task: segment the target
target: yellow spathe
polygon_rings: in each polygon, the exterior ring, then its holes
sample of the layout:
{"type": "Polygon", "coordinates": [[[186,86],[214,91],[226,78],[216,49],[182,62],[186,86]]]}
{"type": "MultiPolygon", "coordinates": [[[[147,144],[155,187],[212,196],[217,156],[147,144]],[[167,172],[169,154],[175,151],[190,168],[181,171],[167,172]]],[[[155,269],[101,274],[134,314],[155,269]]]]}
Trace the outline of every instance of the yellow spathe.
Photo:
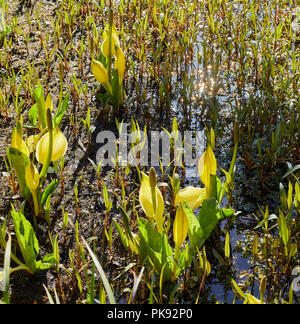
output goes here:
{"type": "MultiPolygon", "coordinates": [[[[57,128],[52,131],[53,133],[53,139],[52,152],[51,161],[55,162],[56,161],[60,160],[65,154],[67,150],[68,146],[67,140],[66,139],[62,132],[57,128]]],[[[50,134],[49,132],[43,136],[40,140],[37,145],[36,152],[36,157],[39,163],[44,164],[46,163],[48,155],[49,143],[50,138],[50,134]]]]}
{"type": "Polygon", "coordinates": [[[98,82],[106,86],[110,92],[112,92],[112,88],[110,82],[107,70],[105,68],[102,63],[98,62],[100,61],[93,60],[91,64],[91,69],[94,76],[98,82]]]}
{"type": "Polygon", "coordinates": [[[173,235],[174,241],[176,246],[181,246],[184,242],[187,236],[188,232],[188,222],[187,217],[181,204],[180,205],[177,209],[176,215],[173,226],[173,235]]]}
{"type": "Polygon", "coordinates": [[[198,188],[192,187],[190,186],[179,191],[176,196],[175,201],[175,205],[177,206],[182,202],[186,202],[189,207],[193,210],[195,210],[199,208],[202,204],[202,203],[206,198],[207,197],[206,193],[206,189],[202,188],[198,188]]]}
{"type": "Polygon", "coordinates": [[[149,219],[153,219],[157,222],[158,231],[162,234],[164,217],[163,218],[164,210],[164,204],[163,197],[161,193],[161,192],[157,186],[155,187],[156,209],[155,211],[152,196],[150,181],[149,177],[145,174],[143,173],[142,185],[141,185],[139,197],[140,204],[144,212],[149,219]]]}
{"type": "Polygon", "coordinates": [[[212,175],[216,175],[217,167],[217,163],[211,146],[209,145],[204,153],[200,158],[198,168],[200,177],[206,188],[207,192],[209,192],[211,180],[210,181],[210,176],[212,175]]]}
{"type": "Polygon", "coordinates": [[[18,132],[16,128],[14,128],[12,134],[11,148],[15,148],[16,149],[24,154],[29,157],[29,151],[27,146],[25,142],[22,138],[22,137],[18,132]]]}
{"type": "Polygon", "coordinates": [[[117,68],[119,76],[121,82],[122,81],[124,76],[126,65],[125,61],[125,57],[124,53],[121,48],[118,48],[116,52],[116,59],[115,68],[116,70],[117,68]]]}
{"type": "Polygon", "coordinates": [[[34,191],[38,188],[40,179],[38,170],[37,169],[32,163],[28,163],[26,167],[25,174],[25,179],[27,187],[31,190],[32,193],[34,191]]]}
{"type": "Polygon", "coordinates": [[[36,135],[33,135],[29,136],[26,140],[26,144],[30,154],[34,152],[38,142],[41,136],[40,134],[36,135]]]}
{"type": "Polygon", "coordinates": [[[51,94],[49,93],[46,99],[45,104],[45,111],[47,115],[47,111],[49,108],[52,113],[53,109],[53,104],[51,94]]]}
{"type": "MultiPolygon", "coordinates": [[[[106,32],[103,33],[103,41],[101,47],[101,51],[106,58],[110,57],[109,56],[109,36],[108,38],[109,32],[104,31],[106,32]]],[[[111,41],[111,56],[114,56],[116,53],[116,47],[118,48],[120,45],[119,41],[118,36],[115,30],[113,29],[111,41]]]]}

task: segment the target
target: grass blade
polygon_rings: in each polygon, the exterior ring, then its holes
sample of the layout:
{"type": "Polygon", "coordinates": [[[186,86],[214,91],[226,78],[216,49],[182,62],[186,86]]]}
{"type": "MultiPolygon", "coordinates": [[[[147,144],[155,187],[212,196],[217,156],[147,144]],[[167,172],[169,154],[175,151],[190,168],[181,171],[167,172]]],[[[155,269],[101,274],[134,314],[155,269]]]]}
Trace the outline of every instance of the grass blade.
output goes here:
{"type": "Polygon", "coordinates": [[[92,250],[91,249],[86,241],[82,238],[83,241],[99,273],[105,289],[109,300],[110,304],[116,304],[116,303],[113,292],[109,283],[107,279],[103,269],[92,250]]]}
{"type": "Polygon", "coordinates": [[[4,303],[6,304],[10,304],[9,288],[10,274],[10,268],[11,250],[11,236],[9,235],[5,251],[4,260],[4,276],[3,280],[4,292],[4,303]]]}
{"type": "Polygon", "coordinates": [[[43,286],[45,290],[50,304],[53,305],[55,304],[51,295],[49,291],[45,285],[43,283],[43,286]]]}
{"type": "Polygon", "coordinates": [[[139,284],[140,284],[145,268],[143,267],[138,277],[137,278],[135,277],[134,283],[131,296],[130,301],[131,304],[133,304],[135,299],[139,284]]]}

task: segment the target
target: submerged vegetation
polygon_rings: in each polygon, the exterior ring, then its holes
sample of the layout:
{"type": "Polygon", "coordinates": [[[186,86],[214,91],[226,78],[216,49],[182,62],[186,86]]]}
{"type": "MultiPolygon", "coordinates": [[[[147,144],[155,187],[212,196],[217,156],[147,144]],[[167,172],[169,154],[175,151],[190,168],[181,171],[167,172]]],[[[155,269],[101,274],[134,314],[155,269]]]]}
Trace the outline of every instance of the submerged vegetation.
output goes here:
{"type": "Polygon", "coordinates": [[[300,103],[299,99],[300,67],[300,13],[298,0],[245,1],[219,0],[208,1],[184,0],[103,1],[91,0],[30,1],[0,0],[0,170],[0,303],[103,304],[109,303],[148,304],[235,303],[258,304],[298,304],[300,275],[300,103]],[[148,163],[157,157],[157,165],[148,163]],[[158,143],[159,150],[155,151],[153,143],[158,143]],[[188,163],[188,157],[195,161],[194,165],[188,163]]]}

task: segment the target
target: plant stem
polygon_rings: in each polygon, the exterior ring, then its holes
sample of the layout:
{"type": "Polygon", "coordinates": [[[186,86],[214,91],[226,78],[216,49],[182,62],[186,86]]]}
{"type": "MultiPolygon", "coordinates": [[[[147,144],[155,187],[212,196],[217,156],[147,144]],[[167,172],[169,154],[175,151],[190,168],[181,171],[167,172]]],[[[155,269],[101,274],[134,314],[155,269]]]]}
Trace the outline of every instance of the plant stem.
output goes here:
{"type": "Polygon", "coordinates": [[[39,202],[37,195],[37,191],[35,189],[33,192],[32,190],[32,195],[34,204],[35,216],[38,217],[40,213],[40,209],[39,202]]]}
{"type": "MultiPolygon", "coordinates": [[[[33,274],[31,270],[23,263],[17,258],[13,252],[11,252],[10,256],[13,261],[19,265],[18,267],[10,270],[11,273],[18,270],[24,269],[25,270],[32,274],[33,274]],[[15,270],[13,271],[11,271],[11,270],[15,270]]],[[[0,243],[0,245],[5,251],[7,243],[5,241],[1,240],[0,243]]]]}
{"type": "Polygon", "coordinates": [[[235,143],[233,156],[230,167],[229,174],[232,176],[233,171],[236,160],[238,148],[238,144],[240,144],[236,141],[235,143]]]}
{"type": "Polygon", "coordinates": [[[14,268],[11,268],[10,270],[10,274],[12,274],[14,272],[24,270],[30,273],[31,274],[33,274],[30,268],[25,265],[26,264],[22,264],[14,268]]]}
{"type": "Polygon", "coordinates": [[[113,10],[111,7],[109,15],[109,49],[108,66],[108,73],[109,79],[111,82],[112,72],[112,40],[113,22],[113,10]]]}
{"type": "Polygon", "coordinates": [[[40,180],[40,185],[42,184],[45,176],[46,176],[51,160],[53,148],[53,128],[52,117],[50,109],[48,109],[47,114],[48,125],[49,133],[49,143],[48,154],[46,162],[43,166],[40,176],[41,182],[40,180]]]}

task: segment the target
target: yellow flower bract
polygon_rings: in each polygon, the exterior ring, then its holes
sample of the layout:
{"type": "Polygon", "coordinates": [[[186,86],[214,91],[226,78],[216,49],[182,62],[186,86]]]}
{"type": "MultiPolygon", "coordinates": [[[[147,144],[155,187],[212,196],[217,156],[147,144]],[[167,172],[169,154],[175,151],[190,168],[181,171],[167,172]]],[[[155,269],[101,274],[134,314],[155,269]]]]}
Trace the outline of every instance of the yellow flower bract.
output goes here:
{"type": "Polygon", "coordinates": [[[119,74],[120,81],[122,81],[124,76],[125,70],[125,65],[126,65],[125,61],[125,57],[124,53],[121,48],[118,48],[116,52],[116,58],[115,69],[117,69],[119,74]]]}
{"type": "MultiPolygon", "coordinates": [[[[103,34],[103,38],[104,40],[102,43],[101,47],[101,51],[106,58],[110,57],[109,56],[109,41],[108,32],[105,31],[103,34]]],[[[119,41],[118,36],[115,30],[114,29],[112,33],[111,48],[111,54],[112,56],[116,55],[116,47],[118,48],[120,45],[119,41]]]]}
{"type": "Polygon", "coordinates": [[[217,164],[216,159],[211,146],[209,145],[204,153],[200,158],[198,168],[200,177],[205,186],[207,193],[210,191],[211,180],[210,177],[212,175],[216,175],[217,168],[217,164]]]}
{"type": "Polygon", "coordinates": [[[39,184],[40,176],[39,178],[39,173],[37,169],[33,164],[29,163],[28,163],[26,167],[25,174],[25,179],[27,187],[33,192],[34,191],[38,188],[39,184]]]}
{"type": "MultiPolygon", "coordinates": [[[[62,132],[57,128],[53,130],[53,149],[51,159],[54,162],[60,160],[65,154],[67,150],[68,146],[67,140],[66,139],[62,132]]],[[[36,152],[36,157],[39,163],[44,164],[45,164],[48,156],[48,153],[50,136],[49,132],[43,136],[40,140],[37,145],[36,152]]]]}
{"type": "Polygon", "coordinates": [[[98,61],[94,60],[93,60],[91,64],[92,73],[98,82],[106,86],[111,93],[112,91],[112,87],[110,82],[109,79],[108,73],[103,64],[98,61]]]}
{"type": "Polygon", "coordinates": [[[29,151],[27,146],[25,142],[22,138],[22,137],[18,132],[16,128],[14,128],[12,134],[11,148],[14,148],[21,152],[27,156],[29,156],[29,151]]]}
{"type": "Polygon", "coordinates": [[[151,187],[149,177],[145,174],[143,172],[143,178],[139,196],[140,204],[144,212],[149,219],[153,219],[156,221],[159,232],[162,232],[163,226],[164,216],[163,218],[164,210],[164,202],[163,197],[158,187],[157,186],[155,187],[156,199],[156,210],[154,210],[151,187]]]}
{"type": "Polygon", "coordinates": [[[202,204],[202,203],[206,198],[206,189],[192,187],[190,186],[179,191],[176,196],[175,200],[175,204],[177,207],[180,203],[185,201],[189,207],[193,210],[195,210],[199,208],[202,204]]]}
{"type": "Polygon", "coordinates": [[[181,246],[184,242],[187,236],[188,232],[188,220],[183,208],[181,204],[177,209],[176,215],[173,226],[173,233],[174,241],[176,246],[181,246]]]}

